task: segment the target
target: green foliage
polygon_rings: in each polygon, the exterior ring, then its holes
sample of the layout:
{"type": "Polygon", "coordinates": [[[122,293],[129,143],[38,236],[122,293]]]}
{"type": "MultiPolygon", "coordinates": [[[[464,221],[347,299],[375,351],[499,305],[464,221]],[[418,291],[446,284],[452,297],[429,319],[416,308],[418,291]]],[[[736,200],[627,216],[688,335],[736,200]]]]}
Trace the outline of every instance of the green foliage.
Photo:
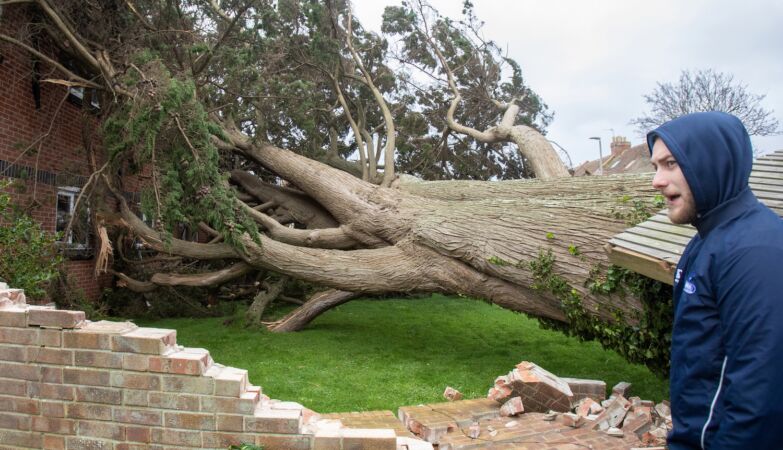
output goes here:
{"type": "Polygon", "coordinates": [[[227,178],[220,170],[218,152],[211,140],[218,128],[210,122],[201,102],[195,98],[195,86],[193,82],[172,77],[159,60],[151,57],[148,51],[137,58],[148,61],[141,71],[147,75],[144,79],[136,71],[129,71],[124,83],[140,92],[138,100],[120,105],[104,122],[105,143],[111,159],[118,165],[126,162],[137,171],[149,163],[153,163],[159,175],[160,204],[158,205],[152,186],[144,190],[142,206],[144,213],[169,232],[182,223],[194,226],[201,221],[208,223],[226,237],[226,242],[241,247],[241,237],[246,231],[257,240],[257,226],[243,212],[226,182],[227,178]]]}
{"type": "MultiPolygon", "coordinates": [[[[277,333],[243,327],[243,310],[230,317],[199,319],[169,319],[143,322],[144,326],[177,329],[177,341],[184,346],[208,348],[216,362],[249,370],[250,381],[263,386],[266,394],[274,398],[299,402],[320,413],[343,411],[396,409],[400,406],[442,402],[443,387],[450,384],[469,398],[483,398],[497,376],[506,373],[522,360],[531,361],[560,376],[604,380],[610,387],[621,380],[634,383],[634,394],[657,402],[668,397],[667,380],[656,376],[642,365],[630,364],[617,353],[603,349],[597,342],[583,342],[559,332],[542,329],[536,319],[476,300],[451,296],[434,295],[421,298],[355,300],[321,315],[303,330],[295,333],[277,333]]],[[[279,317],[290,308],[279,306],[270,311],[270,321],[279,317]]]]}
{"type": "Polygon", "coordinates": [[[57,235],[45,232],[38,223],[16,205],[11,204],[11,197],[8,189],[11,183],[6,180],[0,180],[0,249],[0,281],[4,281],[14,288],[24,289],[27,296],[36,299],[43,298],[50,283],[57,278],[63,259],[56,246],[57,235]]]}
{"type": "Polygon", "coordinates": [[[227,449],[230,450],[262,450],[265,448],[262,446],[255,445],[253,444],[243,443],[239,445],[232,445],[227,449]]]}
{"type": "Polygon", "coordinates": [[[597,340],[605,348],[615,350],[631,362],[644,364],[654,372],[663,376],[668,375],[672,317],[672,296],[671,287],[617,266],[611,266],[604,275],[600,267],[593,267],[586,285],[592,293],[598,295],[616,294],[622,296],[631,293],[640,299],[644,310],[636,319],[639,323],[632,326],[619,309],[610,312],[614,320],[607,321],[584,309],[581,296],[577,290],[569,286],[566,280],[553,272],[555,258],[551,250],[541,250],[537,259],[528,263],[535,281],[532,288],[553,293],[559,300],[569,323],[541,319],[542,326],[551,329],[556,329],[582,340],[597,340]]]}
{"type": "Polygon", "coordinates": [[[630,226],[634,226],[646,220],[665,206],[665,198],[660,194],[656,194],[654,197],[645,199],[633,198],[627,195],[618,198],[617,202],[617,206],[612,208],[612,213],[615,218],[624,220],[630,226]]]}
{"type": "Polygon", "coordinates": [[[509,261],[505,260],[497,256],[492,256],[487,259],[488,263],[498,266],[507,266],[514,265],[509,261]]]}
{"type": "Polygon", "coordinates": [[[546,237],[547,240],[551,240],[555,239],[555,237],[554,233],[550,232],[547,232],[546,237]]]}

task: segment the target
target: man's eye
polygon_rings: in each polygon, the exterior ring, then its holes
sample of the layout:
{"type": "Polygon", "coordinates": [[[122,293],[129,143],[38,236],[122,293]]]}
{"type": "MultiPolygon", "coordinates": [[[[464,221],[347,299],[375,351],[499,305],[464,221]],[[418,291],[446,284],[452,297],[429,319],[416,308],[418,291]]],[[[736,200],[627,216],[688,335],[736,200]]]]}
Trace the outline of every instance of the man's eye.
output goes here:
{"type": "Polygon", "coordinates": [[[673,160],[670,160],[666,162],[666,166],[669,168],[673,168],[677,166],[677,162],[673,160]]]}

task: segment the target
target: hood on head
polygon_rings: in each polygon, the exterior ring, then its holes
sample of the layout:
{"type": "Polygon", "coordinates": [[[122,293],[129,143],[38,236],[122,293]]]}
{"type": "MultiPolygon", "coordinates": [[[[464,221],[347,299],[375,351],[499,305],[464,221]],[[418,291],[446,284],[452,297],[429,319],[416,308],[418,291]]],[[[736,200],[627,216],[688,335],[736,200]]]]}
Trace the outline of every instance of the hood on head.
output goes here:
{"type": "Polygon", "coordinates": [[[647,134],[647,142],[651,153],[655,139],[661,138],[677,161],[692,192],[698,214],[703,215],[737,195],[747,186],[752,165],[752,147],[748,133],[739,119],[732,115],[721,112],[700,112],[685,115],[664,124],[647,134]]]}

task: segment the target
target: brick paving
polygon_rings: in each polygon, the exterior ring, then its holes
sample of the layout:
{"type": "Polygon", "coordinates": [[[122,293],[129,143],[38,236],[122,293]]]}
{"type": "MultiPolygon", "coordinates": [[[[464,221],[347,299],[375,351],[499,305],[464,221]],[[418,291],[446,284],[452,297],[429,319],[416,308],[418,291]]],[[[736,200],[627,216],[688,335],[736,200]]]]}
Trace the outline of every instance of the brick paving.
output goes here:
{"type": "Polygon", "coordinates": [[[348,412],[343,413],[321,414],[322,419],[339,419],[345,427],[351,428],[374,429],[393,429],[398,437],[412,437],[414,436],[392,412],[387,409],[382,411],[348,412]]]}
{"type": "Polygon", "coordinates": [[[609,436],[603,432],[592,429],[592,423],[588,421],[579,428],[569,427],[558,420],[550,421],[543,420],[546,414],[531,412],[512,417],[500,417],[499,411],[500,405],[492,399],[477,399],[400,408],[400,420],[419,436],[445,450],[493,448],[540,449],[626,449],[643,446],[634,433],[627,433],[621,438],[609,436]],[[479,425],[479,435],[475,438],[470,437],[471,433],[470,426],[476,421],[479,425]]]}

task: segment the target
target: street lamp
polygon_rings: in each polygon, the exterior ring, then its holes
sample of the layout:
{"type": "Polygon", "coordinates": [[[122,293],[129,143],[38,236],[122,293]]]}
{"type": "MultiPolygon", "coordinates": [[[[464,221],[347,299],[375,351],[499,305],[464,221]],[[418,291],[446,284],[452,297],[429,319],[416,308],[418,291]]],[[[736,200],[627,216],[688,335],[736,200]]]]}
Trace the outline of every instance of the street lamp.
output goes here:
{"type": "Polygon", "coordinates": [[[602,149],[601,138],[599,137],[590,137],[589,139],[593,140],[597,140],[599,145],[599,175],[603,175],[603,164],[602,149]]]}

